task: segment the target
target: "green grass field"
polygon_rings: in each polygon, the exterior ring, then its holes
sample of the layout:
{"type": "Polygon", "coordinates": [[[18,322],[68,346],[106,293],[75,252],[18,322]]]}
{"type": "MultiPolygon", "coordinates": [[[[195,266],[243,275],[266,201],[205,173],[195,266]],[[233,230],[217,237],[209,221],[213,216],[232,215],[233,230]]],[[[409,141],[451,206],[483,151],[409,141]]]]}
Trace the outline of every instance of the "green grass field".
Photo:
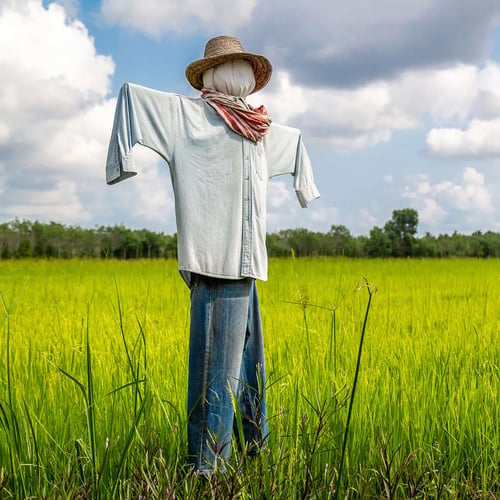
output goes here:
{"type": "Polygon", "coordinates": [[[176,261],[0,261],[0,497],[196,498],[201,497],[244,498],[425,497],[496,498],[500,491],[500,263],[496,260],[397,260],[289,259],[270,261],[269,282],[258,284],[265,337],[268,384],[269,447],[255,460],[233,451],[225,473],[209,480],[190,474],[186,462],[185,411],[189,314],[189,292],[176,271],[176,261]],[[365,314],[371,296],[341,478],[337,488],[347,418],[365,314]]]}

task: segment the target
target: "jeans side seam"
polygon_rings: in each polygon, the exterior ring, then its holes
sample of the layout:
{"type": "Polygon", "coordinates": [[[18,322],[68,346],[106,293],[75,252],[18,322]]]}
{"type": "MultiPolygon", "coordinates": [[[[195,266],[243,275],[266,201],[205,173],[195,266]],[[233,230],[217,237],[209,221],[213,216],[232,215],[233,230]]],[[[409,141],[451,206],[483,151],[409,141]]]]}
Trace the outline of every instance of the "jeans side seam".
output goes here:
{"type": "Polygon", "coordinates": [[[208,405],[207,403],[208,381],[208,368],[209,360],[211,357],[211,335],[207,333],[210,332],[212,327],[212,318],[213,296],[212,287],[206,287],[209,296],[208,323],[205,333],[205,351],[202,383],[203,381],[203,394],[199,404],[202,404],[201,429],[198,459],[200,468],[204,459],[203,451],[205,446],[206,436],[206,427],[208,405]]]}

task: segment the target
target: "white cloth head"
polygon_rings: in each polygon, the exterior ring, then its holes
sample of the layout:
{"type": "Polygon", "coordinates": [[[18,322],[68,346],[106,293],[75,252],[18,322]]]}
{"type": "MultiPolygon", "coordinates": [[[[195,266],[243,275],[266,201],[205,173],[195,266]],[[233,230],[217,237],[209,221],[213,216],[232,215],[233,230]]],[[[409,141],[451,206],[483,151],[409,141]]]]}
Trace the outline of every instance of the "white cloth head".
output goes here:
{"type": "Polygon", "coordinates": [[[219,92],[229,95],[244,98],[251,93],[255,86],[255,78],[252,66],[248,61],[241,59],[234,59],[207,70],[203,74],[203,84],[205,88],[214,89],[219,92]]]}

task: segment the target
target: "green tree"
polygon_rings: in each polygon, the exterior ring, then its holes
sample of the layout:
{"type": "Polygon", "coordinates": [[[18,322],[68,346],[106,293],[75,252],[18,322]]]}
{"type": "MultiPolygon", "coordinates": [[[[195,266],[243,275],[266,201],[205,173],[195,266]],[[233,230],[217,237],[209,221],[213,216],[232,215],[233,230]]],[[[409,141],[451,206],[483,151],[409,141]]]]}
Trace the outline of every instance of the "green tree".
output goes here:
{"type": "Polygon", "coordinates": [[[343,255],[348,256],[352,256],[354,252],[354,245],[353,238],[349,230],[346,226],[342,225],[332,225],[328,234],[331,245],[331,249],[333,254],[338,256],[343,255]]]}
{"type": "Polygon", "coordinates": [[[366,252],[369,257],[387,257],[391,255],[391,241],[389,237],[384,230],[379,227],[375,226],[370,230],[368,242],[367,240],[366,245],[366,252]]]}
{"type": "Polygon", "coordinates": [[[398,210],[393,210],[392,219],[385,224],[384,231],[391,243],[391,252],[394,257],[406,257],[414,255],[414,248],[416,240],[414,235],[417,233],[418,219],[418,211],[409,208],[398,210]]]}
{"type": "Polygon", "coordinates": [[[436,257],[437,253],[437,242],[436,238],[427,231],[424,236],[417,240],[415,251],[415,256],[420,257],[436,257]]]}

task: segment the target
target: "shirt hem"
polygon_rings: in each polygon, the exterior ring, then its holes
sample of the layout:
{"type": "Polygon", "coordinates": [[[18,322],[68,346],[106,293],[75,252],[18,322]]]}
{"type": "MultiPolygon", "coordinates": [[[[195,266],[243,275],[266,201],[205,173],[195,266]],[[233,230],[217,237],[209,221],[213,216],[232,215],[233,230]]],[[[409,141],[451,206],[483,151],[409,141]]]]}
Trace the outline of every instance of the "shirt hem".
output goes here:
{"type": "Polygon", "coordinates": [[[237,275],[212,273],[204,271],[182,268],[179,267],[179,272],[184,280],[188,286],[190,286],[192,274],[197,274],[214,278],[233,280],[249,278],[253,278],[262,281],[267,281],[267,276],[263,276],[252,273],[244,273],[237,275]]]}

